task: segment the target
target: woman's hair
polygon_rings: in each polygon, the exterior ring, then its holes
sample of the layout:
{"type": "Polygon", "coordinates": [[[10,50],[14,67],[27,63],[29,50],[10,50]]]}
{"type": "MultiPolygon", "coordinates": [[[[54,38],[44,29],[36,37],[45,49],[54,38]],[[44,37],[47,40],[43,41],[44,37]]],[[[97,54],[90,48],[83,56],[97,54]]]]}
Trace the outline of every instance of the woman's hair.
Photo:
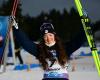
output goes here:
{"type": "MultiPolygon", "coordinates": [[[[55,33],[56,46],[55,44],[56,47],[55,48],[57,52],[58,61],[61,66],[64,67],[64,66],[68,60],[67,53],[65,53],[65,51],[64,46],[63,46],[61,41],[57,35],[55,33]]],[[[47,69],[48,65],[47,61],[46,60],[48,57],[50,59],[52,57],[50,53],[49,53],[45,44],[44,40],[43,38],[39,45],[39,53],[38,57],[39,61],[41,64],[44,70],[47,69]]]]}

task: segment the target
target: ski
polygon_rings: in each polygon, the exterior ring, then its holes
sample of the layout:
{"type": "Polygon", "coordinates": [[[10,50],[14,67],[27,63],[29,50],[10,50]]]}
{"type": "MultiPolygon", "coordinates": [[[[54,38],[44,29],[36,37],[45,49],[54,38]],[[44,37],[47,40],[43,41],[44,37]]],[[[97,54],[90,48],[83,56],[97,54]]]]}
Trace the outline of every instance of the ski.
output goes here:
{"type": "Polygon", "coordinates": [[[91,28],[90,21],[90,20],[87,14],[83,8],[82,7],[80,0],[74,0],[78,11],[79,15],[81,19],[82,24],[87,38],[88,43],[90,47],[92,54],[92,55],[94,59],[95,64],[99,75],[100,77],[100,60],[97,48],[96,47],[94,39],[91,28]]]}

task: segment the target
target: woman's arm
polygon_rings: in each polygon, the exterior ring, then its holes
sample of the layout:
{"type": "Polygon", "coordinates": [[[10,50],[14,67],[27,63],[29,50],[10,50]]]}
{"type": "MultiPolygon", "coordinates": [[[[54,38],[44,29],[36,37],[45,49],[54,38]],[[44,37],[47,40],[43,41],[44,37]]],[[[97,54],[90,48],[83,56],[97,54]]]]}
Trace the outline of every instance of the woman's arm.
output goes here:
{"type": "Polygon", "coordinates": [[[68,55],[68,57],[70,57],[72,53],[82,46],[82,45],[86,40],[86,38],[84,30],[81,28],[79,32],[76,37],[75,37],[69,42],[65,44],[65,49],[68,55]]]}
{"type": "Polygon", "coordinates": [[[21,46],[27,51],[31,54],[35,56],[37,56],[38,52],[37,54],[37,45],[27,37],[25,33],[18,29],[15,29],[13,26],[13,30],[14,36],[15,37],[17,41],[20,45],[21,46]]]}

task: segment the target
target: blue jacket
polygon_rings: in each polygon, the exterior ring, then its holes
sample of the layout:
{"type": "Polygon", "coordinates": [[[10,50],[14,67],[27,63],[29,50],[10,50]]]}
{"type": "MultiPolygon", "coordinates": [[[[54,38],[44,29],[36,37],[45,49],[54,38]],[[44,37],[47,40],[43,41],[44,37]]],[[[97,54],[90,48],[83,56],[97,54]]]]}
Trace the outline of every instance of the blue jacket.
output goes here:
{"type": "MultiPolygon", "coordinates": [[[[37,57],[38,53],[38,48],[36,44],[28,38],[28,37],[25,33],[18,29],[13,28],[14,30],[14,35],[21,46],[27,51],[31,54],[37,57]]],[[[69,42],[65,44],[65,49],[67,53],[67,56],[70,57],[72,53],[76,50],[81,47],[81,45],[85,42],[86,38],[85,34],[83,29],[81,28],[77,36],[75,37],[73,38],[75,39],[73,39],[69,42]]]]}

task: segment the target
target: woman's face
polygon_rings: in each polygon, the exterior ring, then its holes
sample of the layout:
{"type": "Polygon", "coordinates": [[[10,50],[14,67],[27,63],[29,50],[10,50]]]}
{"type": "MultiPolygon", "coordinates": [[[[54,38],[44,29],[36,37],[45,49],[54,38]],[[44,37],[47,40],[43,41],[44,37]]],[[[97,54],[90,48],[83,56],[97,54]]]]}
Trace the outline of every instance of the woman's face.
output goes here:
{"type": "Polygon", "coordinates": [[[55,35],[51,33],[47,33],[43,35],[45,36],[43,37],[46,44],[51,44],[55,42],[55,35]]]}

